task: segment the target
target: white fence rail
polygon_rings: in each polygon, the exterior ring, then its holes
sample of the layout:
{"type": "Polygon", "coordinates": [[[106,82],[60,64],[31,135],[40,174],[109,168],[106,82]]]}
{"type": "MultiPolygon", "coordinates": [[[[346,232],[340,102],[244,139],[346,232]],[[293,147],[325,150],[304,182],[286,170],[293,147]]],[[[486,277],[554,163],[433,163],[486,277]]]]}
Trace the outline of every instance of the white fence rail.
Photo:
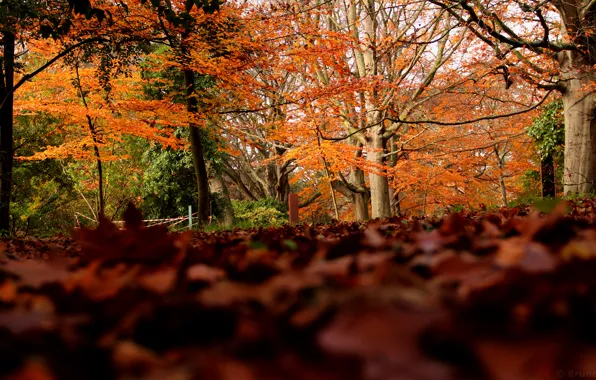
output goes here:
{"type": "MultiPolygon", "coordinates": [[[[144,225],[149,226],[165,225],[168,227],[172,227],[183,223],[188,221],[188,228],[192,230],[193,221],[191,220],[197,216],[199,212],[191,213],[191,209],[189,205],[189,215],[171,218],[153,219],[147,219],[143,220],[144,225]]],[[[81,219],[84,219],[96,224],[99,222],[95,219],[78,212],[74,213],[75,223],[75,228],[81,228],[81,219]]],[[[125,221],[110,221],[119,226],[124,226],[125,221]]]]}

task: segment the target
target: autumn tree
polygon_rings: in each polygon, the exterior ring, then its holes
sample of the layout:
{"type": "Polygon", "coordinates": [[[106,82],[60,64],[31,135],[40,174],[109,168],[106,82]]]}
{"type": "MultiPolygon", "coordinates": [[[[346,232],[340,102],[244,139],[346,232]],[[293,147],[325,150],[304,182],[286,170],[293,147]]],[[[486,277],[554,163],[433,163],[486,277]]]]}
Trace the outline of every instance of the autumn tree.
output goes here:
{"type": "Polygon", "coordinates": [[[591,0],[563,1],[520,1],[508,2],[486,1],[430,1],[444,9],[463,26],[467,27],[478,39],[491,48],[506,81],[524,80],[540,88],[557,90],[562,94],[565,122],[564,193],[587,193],[596,189],[596,135],[592,132],[596,126],[596,102],[595,98],[596,76],[594,69],[596,62],[596,2],[591,0]]]}
{"type": "MultiPolygon", "coordinates": [[[[169,97],[161,100],[144,98],[142,89],[145,82],[136,66],[127,67],[126,72],[110,74],[109,95],[103,80],[98,74],[98,67],[102,64],[103,56],[87,56],[82,50],[71,54],[64,60],[45,70],[23,86],[23,91],[16,97],[15,110],[18,115],[40,116],[51,115],[54,121],[46,134],[62,137],[38,151],[18,155],[19,160],[43,160],[47,159],[66,160],[70,159],[96,164],[94,187],[97,194],[97,205],[90,210],[95,219],[104,214],[109,205],[113,215],[117,212],[108,203],[107,186],[111,186],[105,172],[105,166],[128,157],[125,149],[121,149],[129,135],[163,145],[180,148],[181,142],[172,134],[176,127],[183,126],[187,121],[181,105],[173,103],[169,97]]],[[[44,40],[32,41],[28,43],[30,60],[43,59],[53,51],[44,40]]],[[[123,204],[118,200],[115,209],[123,204]]]]}
{"type": "Polygon", "coordinates": [[[205,149],[202,139],[206,136],[202,131],[214,116],[221,112],[222,107],[214,93],[204,89],[198,92],[197,85],[198,77],[209,78],[212,82],[214,91],[225,91],[242,83],[241,77],[244,58],[251,45],[247,32],[246,25],[242,25],[241,11],[235,4],[227,4],[220,8],[220,2],[216,0],[201,2],[187,0],[179,3],[154,1],[150,2],[155,10],[161,32],[165,35],[171,50],[171,65],[181,70],[184,80],[187,113],[191,116],[190,126],[190,140],[197,181],[199,223],[205,223],[209,217],[209,182],[207,164],[205,158],[205,149]]]}
{"type": "MultiPolygon", "coordinates": [[[[321,140],[337,142],[326,145],[326,160],[335,176],[336,188],[353,200],[358,206],[358,218],[366,219],[369,188],[372,207],[372,217],[386,217],[392,215],[392,198],[395,192],[389,187],[387,168],[396,163],[387,159],[406,125],[401,120],[414,120],[422,116],[425,102],[441,92],[441,86],[454,84],[447,81],[433,88],[432,84],[444,65],[450,62],[464,40],[464,34],[452,31],[452,22],[445,12],[439,8],[422,3],[410,4],[388,1],[354,1],[344,2],[325,2],[316,6],[292,2],[290,9],[296,21],[287,28],[299,36],[289,48],[287,54],[292,57],[284,69],[301,73],[302,83],[300,95],[294,96],[300,99],[302,119],[315,142],[319,132],[321,140]]],[[[313,147],[308,144],[301,148],[305,154],[313,147]]]]}
{"type": "Polygon", "coordinates": [[[0,5],[0,34],[2,50],[2,56],[0,68],[0,195],[0,231],[8,231],[10,214],[10,203],[12,187],[12,174],[14,154],[13,143],[13,109],[15,92],[28,81],[65,56],[85,45],[105,40],[101,33],[97,33],[97,29],[90,34],[88,28],[78,28],[91,19],[100,24],[107,16],[103,10],[93,7],[88,0],[72,0],[64,1],[58,0],[49,2],[34,2],[3,1],[0,5]],[[22,60],[27,50],[27,42],[33,38],[53,38],[55,42],[68,35],[72,36],[54,56],[36,66],[29,67],[29,71],[21,71],[22,60]]]}

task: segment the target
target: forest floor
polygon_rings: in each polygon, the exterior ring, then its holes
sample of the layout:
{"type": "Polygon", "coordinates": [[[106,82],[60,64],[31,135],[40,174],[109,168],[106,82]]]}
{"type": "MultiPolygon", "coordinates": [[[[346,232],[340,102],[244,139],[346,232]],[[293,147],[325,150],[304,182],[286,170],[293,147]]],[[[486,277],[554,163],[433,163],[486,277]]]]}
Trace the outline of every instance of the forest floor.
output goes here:
{"type": "Polygon", "coordinates": [[[548,215],[523,207],[489,212],[452,214],[442,218],[382,220],[364,224],[344,223],[322,226],[286,226],[281,228],[208,233],[168,233],[163,228],[143,228],[140,215],[133,209],[126,210],[127,229],[121,230],[106,222],[96,230],[77,230],[74,237],[6,239],[0,243],[0,378],[35,380],[104,379],[324,380],[345,379],[413,380],[478,379],[512,380],[596,378],[596,201],[586,200],[560,204],[548,215]]]}

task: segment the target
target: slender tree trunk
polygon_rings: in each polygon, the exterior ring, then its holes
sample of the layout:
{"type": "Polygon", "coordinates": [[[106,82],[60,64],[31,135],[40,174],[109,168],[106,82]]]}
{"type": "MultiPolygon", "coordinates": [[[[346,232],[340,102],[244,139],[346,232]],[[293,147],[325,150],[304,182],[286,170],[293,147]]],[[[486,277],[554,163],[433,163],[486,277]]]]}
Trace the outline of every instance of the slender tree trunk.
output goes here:
{"type": "Polygon", "coordinates": [[[553,158],[551,155],[544,157],[541,161],[541,177],[542,193],[542,197],[556,198],[555,177],[555,170],[553,158]]]}
{"type": "MultiPolygon", "coordinates": [[[[354,215],[356,221],[365,221],[370,218],[369,211],[368,207],[370,199],[370,195],[366,192],[353,192],[352,201],[353,199],[354,215]]],[[[352,171],[353,182],[357,187],[362,189],[366,189],[365,178],[364,172],[360,169],[357,168],[352,171]]]]}
{"type": "Polygon", "coordinates": [[[290,187],[288,175],[283,173],[279,173],[279,176],[277,180],[276,189],[276,198],[281,204],[288,205],[288,196],[290,191],[290,187]]]}
{"type": "Polygon", "coordinates": [[[100,218],[104,216],[105,210],[105,204],[103,180],[103,171],[101,158],[98,146],[98,139],[97,132],[90,116],[87,116],[88,123],[94,144],[94,152],[96,159],[98,175],[98,190],[99,204],[98,215],[100,218]]]}
{"type": "Polygon", "coordinates": [[[8,233],[10,225],[10,205],[12,185],[13,155],[13,98],[15,51],[15,37],[13,33],[9,31],[3,31],[3,51],[4,55],[2,65],[0,68],[0,100],[1,104],[0,111],[0,215],[0,233],[8,233]]]}
{"type": "Polygon", "coordinates": [[[367,152],[367,160],[374,165],[373,171],[370,171],[369,178],[371,193],[372,218],[385,218],[391,216],[391,212],[389,192],[388,179],[382,168],[385,164],[383,156],[385,152],[385,145],[382,136],[374,131],[377,128],[373,128],[369,144],[369,148],[367,152]]]}
{"type": "Polygon", "coordinates": [[[507,207],[508,203],[506,186],[505,185],[505,181],[503,176],[502,173],[499,177],[499,183],[501,194],[502,207],[507,207]]]}
{"type": "Polygon", "coordinates": [[[390,201],[392,216],[396,216],[400,215],[401,211],[401,207],[400,192],[394,189],[395,188],[390,188],[390,201]]]}
{"type": "Polygon", "coordinates": [[[100,158],[100,155],[97,143],[95,143],[94,150],[95,155],[97,160],[96,159],[98,174],[98,184],[99,206],[98,215],[101,217],[105,216],[105,201],[103,183],[103,173],[102,162],[100,158]]]}
{"type": "MultiPolygon", "coordinates": [[[[94,154],[96,158],[98,177],[98,217],[100,218],[104,217],[105,209],[105,205],[103,179],[103,171],[100,153],[98,145],[99,141],[99,135],[96,127],[91,117],[87,113],[86,117],[94,146],[94,154]]],[[[79,72],[79,68],[78,64],[75,64],[76,82],[76,86],[84,106],[88,111],[88,104],[84,93],[82,87],[79,72]]]]}
{"type": "MultiPolygon", "coordinates": [[[[209,187],[207,170],[204,155],[204,150],[200,132],[197,126],[191,122],[190,127],[190,140],[198,192],[198,213],[199,225],[209,221],[209,187]]],[[[195,87],[195,73],[190,69],[183,70],[186,90],[187,104],[187,111],[191,114],[198,114],[198,102],[196,98],[195,87]]]]}

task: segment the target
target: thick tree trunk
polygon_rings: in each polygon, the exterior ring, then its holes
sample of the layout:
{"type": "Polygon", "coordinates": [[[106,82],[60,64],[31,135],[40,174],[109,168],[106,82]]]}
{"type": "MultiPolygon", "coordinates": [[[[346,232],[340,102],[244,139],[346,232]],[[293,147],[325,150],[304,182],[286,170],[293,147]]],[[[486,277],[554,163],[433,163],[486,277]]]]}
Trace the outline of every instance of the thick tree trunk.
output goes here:
{"type": "Polygon", "coordinates": [[[231,227],[233,225],[235,217],[229,193],[225,184],[220,174],[215,173],[214,175],[209,178],[209,183],[210,189],[212,194],[218,194],[222,202],[221,206],[223,207],[223,225],[227,227],[231,227]]]}
{"type": "Polygon", "coordinates": [[[373,127],[372,136],[370,137],[369,148],[367,151],[367,160],[372,164],[373,168],[369,175],[370,188],[371,192],[372,218],[385,218],[391,216],[390,198],[389,193],[388,179],[384,172],[383,167],[385,163],[384,161],[385,146],[383,138],[375,132],[373,127]]]}
{"type": "MultiPolygon", "coordinates": [[[[199,225],[203,224],[209,220],[210,209],[209,204],[209,187],[207,171],[204,155],[204,150],[199,129],[193,122],[190,126],[190,140],[198,192],[198,221],[199,225]]],[[[186,90],[187,102],[187,111],[192,114],[198,113],[198,104],[195,91],[195,73],[190,69],[183,70],[186,90]]]]}
{"type": "Polygon", "coordinates": [[[592,88],[596,83],[595,77],[584,74],[579,69],[565,72],[565,90],[563,94],[565,129],[564,181],[564,193],[587,193],[596,191],[596,100],[592,88]]]}
{"type": "Polygon", "coordinates": [[[553,1],[561,16],[561,32],[564,37],[578,44],[582,52],[570,50],[557,53],[560,65],[560,83],[563,87],[562,96],[564,111],[565,133],[565,146],[563,180],[564,188],[564,194],[575,193],[586,193],[596,191],[596,94],[594,90],[596,83],[596,38],[590,32],[596,25],[596,4],[592,1],[553,1]]]}
{"type": "Polygon", "coordinates": [[[13,155],[13,98],[15,51],[15,37],[13,33],[9,31],[3,31],[3,52],[4,56],[0,70],[0,100],[1,104],[0,111],[0,233],[8,234],[10,225],[10,205],[12,185],[13,155]]]}

